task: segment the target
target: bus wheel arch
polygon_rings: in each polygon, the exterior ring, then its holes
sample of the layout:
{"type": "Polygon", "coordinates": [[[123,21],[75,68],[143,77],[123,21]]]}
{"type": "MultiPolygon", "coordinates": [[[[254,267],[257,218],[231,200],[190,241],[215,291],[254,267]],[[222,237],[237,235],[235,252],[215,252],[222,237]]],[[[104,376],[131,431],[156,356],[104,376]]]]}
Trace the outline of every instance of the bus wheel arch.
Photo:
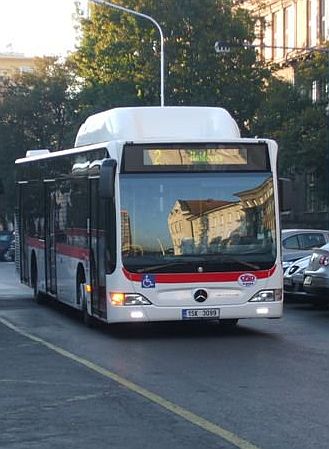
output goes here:
{"type": "Polygon", "coordinates": [[[82,305],[83,308],[84,306],[84,298],[82,288],[83,284],[85,284],[86,280],[85,271],[84,267],[82,263],[79,263],[77,267],[76,274],[76,301],[77,305],[82,305]]]}
{"type": "Polygon", "coordinates": [[[88,314],[87,302],[83,289],[86,282],[85,270],[83,264],[79,263],[77,267],[76,276],[76,301],[77,305],[81,306],[82,317],[83,321],[88,327],[92,327],[92,316],[88,314]]]}
{"type": "Polygon", "coordinates": [[[35,302],[39,304],[43,303],[43,298],[41,292],[39,291],[38,284],[38,271],[37,260],[35,252],[36,251],[32,251],[31,257],[30,270],[31,287],[33,288],[33,297],[35,302]]]}

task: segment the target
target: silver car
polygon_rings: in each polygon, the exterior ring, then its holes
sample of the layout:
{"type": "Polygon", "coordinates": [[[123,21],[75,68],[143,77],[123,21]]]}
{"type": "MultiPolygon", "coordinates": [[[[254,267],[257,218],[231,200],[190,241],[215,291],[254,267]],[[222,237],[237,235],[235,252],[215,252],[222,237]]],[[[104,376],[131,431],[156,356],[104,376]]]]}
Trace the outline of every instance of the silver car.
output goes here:
{"type": "Polygon", "coordinates": [[[303,287],[304,279],[304,273],[309,264],[311,256],[309,256],[299,259],[291,264],[289,268],[284,272],[284,291],[286,294],[307,295],[303,287]]]}
{"type": "Polygon", "coordinates": [[[306,292],[310,293],[321,298],[325,302],[329,302],[329,244],[326,244],[324,247],[314,250],[310,260],[310,262],[304,274],[305,274],[303,286],[306,292]]]}
{"type": "Polygon", "coordinates": [[[313,249],[316,248],[321,247],[327,243],[329,243],[329,230],[300,229],[282,229],[282,253],[283,267],[285,272],[296,260],[312,255],[313,249]]]}

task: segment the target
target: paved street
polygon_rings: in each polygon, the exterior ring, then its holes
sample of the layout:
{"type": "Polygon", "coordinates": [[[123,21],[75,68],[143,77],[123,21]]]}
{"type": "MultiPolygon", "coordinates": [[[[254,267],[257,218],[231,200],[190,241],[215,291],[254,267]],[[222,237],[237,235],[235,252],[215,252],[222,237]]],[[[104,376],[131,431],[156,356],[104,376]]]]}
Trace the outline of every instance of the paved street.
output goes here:
{"type": "Polygon", "coordinates": [[[245,320],[235,330],[224,331],[212,324],[183,323],[110,328],[101,324],[93,329],[86,328],[75,313],[51,304],[40,306],[33,303],[30,289],[19,285],[14,273],[14,263],[0,263],[0,349],[1,353],[0,384],[1,409],[0,416],[0,449],[53,448],[115,448],[122,449],[149,448],[230,449],[236,447],[243,449],[327,449],[329,437],[329,309],[316,309],[306,304],[288,303],[282,320],[245,320]]]}

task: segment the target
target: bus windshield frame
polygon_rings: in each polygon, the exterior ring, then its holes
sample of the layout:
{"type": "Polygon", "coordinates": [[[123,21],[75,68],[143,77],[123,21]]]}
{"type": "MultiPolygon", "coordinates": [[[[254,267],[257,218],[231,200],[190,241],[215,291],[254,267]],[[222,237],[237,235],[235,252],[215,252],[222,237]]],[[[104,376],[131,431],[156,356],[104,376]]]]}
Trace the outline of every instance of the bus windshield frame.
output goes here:
{"type": "Polygon", "coordinates": [[[190,163],[178,165],[175,152],[174,163],[145,163],[145,151],[163,149],[167,152],[176,150],[178,145],[126,145],[121,168],[120,178],[122,247],[122,262],[127,271],[144,273],[200,272],[254,271],[272,268],[275,263],[277,251],[276,246],[275,206],[273,180],[267,145],[263,143],[257,144],[179,144],[178,150],[207,148],[224,150],[227,154],[233,148],[235,158],[239,149],[246,156],[244,164],[220,163],[214,159],[208,163],[198,161],[194,165],[190,163]]]}

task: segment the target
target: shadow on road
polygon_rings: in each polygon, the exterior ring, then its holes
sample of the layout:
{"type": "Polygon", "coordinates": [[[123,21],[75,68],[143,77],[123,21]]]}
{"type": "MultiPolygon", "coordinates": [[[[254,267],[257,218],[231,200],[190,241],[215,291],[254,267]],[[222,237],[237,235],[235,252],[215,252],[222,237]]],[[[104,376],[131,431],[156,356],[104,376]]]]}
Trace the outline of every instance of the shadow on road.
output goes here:
{"type": "MultiPolygon", "coordinates": [[[[108,324],[100,321],[94,320],[91,326],[93,330],[118,339],[142,339],[195,338],[238,338],[257,337],[261,335],[263,338],[276,339],[277,335],[262,331],[251,327],[255,320],[240,320],[236,326],[230,326],[225,324],[225,322],[211,321],[162,322],[150,323],[132,323],[108,324]]],[[[66,316],[66,317],[79,323],[84,326],[80,312],[63,304],[51,301],[46,301],[41,307],[46,307],[66,316]]]]}

